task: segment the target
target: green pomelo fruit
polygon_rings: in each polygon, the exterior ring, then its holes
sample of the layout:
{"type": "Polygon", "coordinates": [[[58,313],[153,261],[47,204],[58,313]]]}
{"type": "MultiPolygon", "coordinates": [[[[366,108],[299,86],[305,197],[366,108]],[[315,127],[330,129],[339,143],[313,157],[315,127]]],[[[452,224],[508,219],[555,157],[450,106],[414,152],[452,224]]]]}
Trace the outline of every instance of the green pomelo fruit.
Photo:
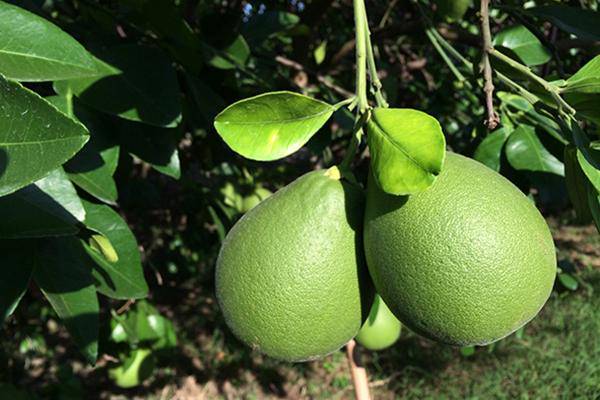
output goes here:
{"type": "Polygon", "coordinates": [[[369,316],[356,337],[356,341],[369,350],[382,350],[391,346],[397,341],[400,336],[401,330],[401,323],[393,314],[379,295],[376,295],[369,316]]]}
{"type": "Polygon", "coordinates": [[[367,264],[377,291],[401,322],[418,333],[437,341],[460,346],[488,344],[509,335],[529,321],[537,314],[550,295],[556,273],[556,259],[553,241],[544,219],[527,197],[505,178],[476,161],[449,152],[441,173],[429,189],[413,196],[393,196],[384,194],[371,179],[368,188],[364,235],[367,264]]]}
{"type": "Polygon", "coordinates": [[[337,167],[326,171],[317,171],[306,174],[260,203],[241,218],[225,238],[216,266],[216,294],[227,323],[236,336],[251,347],[274,358],[290,361],[303,361],[319,358],[338,349],[355,336],[368,312],[370,304],[368,293],[372,293],[362,251],[362,223],[364,212],[364,195],[360,189],[340,180],[337,167]]]}
{"type": "Polygon", "coordinates": [[[464,16],[467,11],[472,4],[472,0],[436,0],[433,2],[437,5],[436,13],[441,16],[454,20],[461,20],[464,16]]]}

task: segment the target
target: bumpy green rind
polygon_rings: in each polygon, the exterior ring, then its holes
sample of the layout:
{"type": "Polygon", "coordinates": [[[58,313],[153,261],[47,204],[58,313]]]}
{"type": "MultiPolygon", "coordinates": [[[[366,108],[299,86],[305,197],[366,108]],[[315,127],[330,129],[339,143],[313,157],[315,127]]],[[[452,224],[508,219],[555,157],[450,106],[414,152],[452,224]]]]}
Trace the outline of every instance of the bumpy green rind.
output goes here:
{"type": "Polygon", "coordinates": [[[401,322],[420,334],[438,341],[459,346],[488,344],[509,335],[532,319],[540,310],[550,295],[556,272],[556,260],[554,244],[548,227],[537,209],[518,189],[502,176],[475,161],[449,152],[441,173],[434,184],[427,191],[411,196],[396,197],[385,194],[370,181],[368,188],[364,235],[367,263],[377,291],[401,322]]]}
{"type": "Polygon", "coordinates": [[[393,345],[399,339],[401,332],[401,323],[393,314],[379,295],[376,295],[369,316],[360,330],[355,340],[367,349],[376,351],[385,349],[393,345]]]}
{"type": "Polygon", "coordinates": [[[356,335],[370,307],[368,297],[370,283],[362,249],[362,223],[364,212],[364,195],[360,189],[327,175],[326,171],[315,171],[301,177],[262,202],[242,217],[226,237],[217,262],[216,273],[216,294],[227,324],[238,338],[253,348],[273,358],[290,361],[303,361],[319,358],[338,349],[356,335]]]}

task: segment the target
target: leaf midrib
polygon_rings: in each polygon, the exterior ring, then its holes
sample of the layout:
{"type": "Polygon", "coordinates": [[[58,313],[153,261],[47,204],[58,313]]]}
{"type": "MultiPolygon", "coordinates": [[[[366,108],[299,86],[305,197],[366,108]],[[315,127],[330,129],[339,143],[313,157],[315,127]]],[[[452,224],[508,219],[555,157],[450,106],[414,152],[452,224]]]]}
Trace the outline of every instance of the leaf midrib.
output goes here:
{"type": "Polygon", "coordinates": [[[93,72],[97,70],[94,67],[88,68],[79,64],[71,63],[63,61],[59,59],[54,59],[33,54],[23,53],[12,51],[1,48],[0,50],[0,54],[7,54],[20,57],[27,58],[31,58],[46,61],[50,63],[63,65],[67,66],[71,66],[80,69],[93,72]]]}
{"type": "Polygon", "coordinates": [[[226,121],[221,121],[217,120],[216,122],[218,123],[230,125],[263,125],[281,123],[279,124],[293,122],[302,121],[310,119],[317,118],[328,113],[333,112],[333,109],[328,109],[321,112],[297,118],[293,118],[276,120],[265,120],[258,122],[248,122],[226,121]]]}
{"type": "Polygon", "coordinates": [[[393,138],[386,133],[386,132],[376,120],[377,119],[373,118],[373,122],[377,128],[377,132],[381,132],[381,136],[389,142],[396,148],[405,155],[406,158],[412,163],[422,170],[428,173],[431,173],[427,168],[422,165],[412,157],[410,155],[406,150],[404,150],[400,143],[396,142],[393,138]]]}

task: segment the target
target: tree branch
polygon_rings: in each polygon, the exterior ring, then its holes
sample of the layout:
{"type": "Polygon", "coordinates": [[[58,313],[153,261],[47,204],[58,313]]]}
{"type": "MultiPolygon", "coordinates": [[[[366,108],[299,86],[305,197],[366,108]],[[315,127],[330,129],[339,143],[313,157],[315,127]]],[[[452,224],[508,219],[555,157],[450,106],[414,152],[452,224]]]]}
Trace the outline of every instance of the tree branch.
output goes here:
{"type": "Polygon", "coordinates": [[[494,85],[493,84],[493,73],[489,57],[491,51],[493,51],[492,39],[489,21],[489,0],[481,0],[480,14],[481,22],[481,28],[483,43],[482,42],[483,50],[481,65],[484,81],[484,85],[483,89],[485,96],[485,101],[487,112],[487,118],[484,124],[491,130],[495,129],[500,121],[500,118],[494,109],[493,100],[494,85]]]}

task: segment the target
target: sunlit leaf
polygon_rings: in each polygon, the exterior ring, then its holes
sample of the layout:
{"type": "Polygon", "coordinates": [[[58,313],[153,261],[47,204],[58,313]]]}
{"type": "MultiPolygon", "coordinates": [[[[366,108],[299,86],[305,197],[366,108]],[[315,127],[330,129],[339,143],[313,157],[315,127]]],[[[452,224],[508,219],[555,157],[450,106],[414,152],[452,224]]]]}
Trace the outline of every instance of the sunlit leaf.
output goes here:
{"type": "Polygon", "coordinates": [[[75,39],[47,20],[16,6],[0,1],[0,73],[11,79],[23,81],[45,81],[75,78],[94,75],[98,73],[93,58],[75,39]]]}
{"type": "Polygon", "coordinates": [[[375,180],[383,191],[397,195],[407,195],[425,190],[432,184],[441,170],[445,155],[445,140],[439,121],[424,112],[410,109],[393,109],[375,108],[367,125],[367,138],[371,156],[371,166],[375,180]]]}
{"type": "Polygon", "coordinates": [[[216,129],[227,144],[235,151],[247,158],[264,161],[276,160],[288,156],[302,147],[325,123],[331,116],[334,111],[334,107],[324,102],[291,92],[271,92],[239,101],[228,107],[217,116],[214,123],[216,129]]]}

